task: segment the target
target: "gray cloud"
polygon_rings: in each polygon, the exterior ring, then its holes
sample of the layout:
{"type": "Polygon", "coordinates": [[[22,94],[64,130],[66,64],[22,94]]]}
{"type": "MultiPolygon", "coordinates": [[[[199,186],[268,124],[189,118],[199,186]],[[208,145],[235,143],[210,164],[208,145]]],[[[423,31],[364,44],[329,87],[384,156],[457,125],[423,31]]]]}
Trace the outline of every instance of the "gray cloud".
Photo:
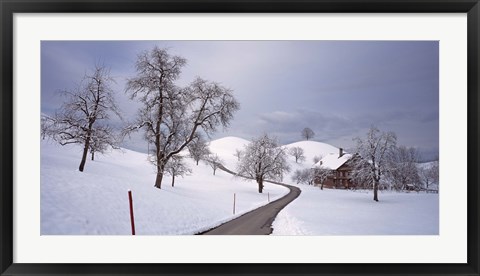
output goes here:
{"type": "MultiPolygon", "coordinates": [[[[242,107],[229,128],[218,132],[214,138],[230,135],[250,139],[264,132],[274,133],[284,143],[300,140],[300,130],[309,125],[316,133],[316,140],[346,147],[352,144],[352,138],[363,134],[370,125],[374,124],[385,130],[395,131],[402,143],[438,153],[439,98],[438,89],[438,42],[420,41],[212,41],[43,41],[41,49],[42,65],[41,106],[42,112],[50,114],[62,103],[55,91],[73,87],[90,67],[100,61],[111,68],[111,73],[118,80],[114,88],[117,92],[118,100],[127,120],[135,116],[138,105],[130,101],[124,93],[126,79],[134,74],[134,64],[137,54],[156,45],[170,48],[171,53],[187,58],[188,62],[182,73],[178,85],[187,85],[196,75],[219,83],[233,90],[242,107]]],[[[131,148],[146,148],[138,138],[126,145],[131,148]]]]}

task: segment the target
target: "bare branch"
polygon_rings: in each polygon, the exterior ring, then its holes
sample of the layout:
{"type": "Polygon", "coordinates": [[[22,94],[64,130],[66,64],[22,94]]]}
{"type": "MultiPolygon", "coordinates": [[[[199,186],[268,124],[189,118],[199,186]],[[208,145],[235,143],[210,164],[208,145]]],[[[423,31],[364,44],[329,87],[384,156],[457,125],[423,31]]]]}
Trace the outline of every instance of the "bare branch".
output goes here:
{"type": "Polygon", "coordinates": [[[85,145],[81,162],[78,170],[83,171],[88,150],[100,152],[103,152],[106,146],[115,146],[118,140],[114,135],[114,130],[103,122],[108,119],[111,113],[116,115],[121,118],[120,112],[115,102],[114,93],[110,86],[115,82],[109,75],[109,70],[104,66],[96,66],[90,75],[86,75],[75,90],[67,91],[61,91],[61,93],[66,99],[59,112],[52,118],[45,125],[45,134],[62,145],[72,144],[76,143],[85,145]]]}
{"type": "Polygon", "coordinates": [[[182,67],[187,63],[184,58],[170,55],[167,50],[155,47],[151,50],[143,52],[138,55],[136,65],[136,76],[128,80],[126,92],[133,98],[138,100],[142,105],[135,123],[124,130],[125,134],[141,129],[145,130],[145,138],[154,145],[155,149],[154,161],[157,168],[157,178],[155,184],[157,188],[161,188],[161,182],[166,164],[199,137],[199,133],[203,131],[207,136],[215,131],[219,125],[227,127],[234,113],[240,106],[233,96],[231,91],[217,84],[198,78],[187,87],[183,88],[178,87],[174,84],[179,77],[182,67]]]}

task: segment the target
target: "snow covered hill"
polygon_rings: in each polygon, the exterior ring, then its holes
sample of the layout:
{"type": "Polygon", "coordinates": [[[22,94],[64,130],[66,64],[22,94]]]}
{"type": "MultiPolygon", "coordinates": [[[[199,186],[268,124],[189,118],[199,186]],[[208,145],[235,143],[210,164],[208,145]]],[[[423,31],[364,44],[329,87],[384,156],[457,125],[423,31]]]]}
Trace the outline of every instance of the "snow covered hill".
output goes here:
{"type": "Polygon", "coordinates": [[[298,141],[300,142],[295,142],[284,146],[288,149],[295,147],[299,147],[303,149],[304,150],[306,159],[305,162],[308,165],[312,165],[314,164],[313,159],[315,156],[323,157],[331,153],[337,153],[339,152],[339,148],[332,146],[332,145],[321,142],[313,141],[298,141]]]}
{"type": "Polygon", "coordinates": [[[287,153],[291,148],[295,147],[299,147],[304,150],[305,160],[302,162],[295,162],[295,158],[288,153],[288,162],[290,167],[290,171],[284,178],[283,183],[290,184],[295,184],[297,183],[291,179],[295,171],[298,170],[310,169],[315,164],[313,160],[315,156],[319,157],[323,157],[332,154],[338,154],[339,148],[333,146],[329,144],[324,143],[315,141],[300,141],[283,146],[287,149],[287,153]]]}
{"type": "Polygon", "coordinates": [[[223,165],[230,170],[235,171],[237,165],[238,159],[234,155],[236,152],[236,150],[244,150],[246,146],[250,143],[249,141],[241,138],[228,136],[230,137],[226,137],[211,141],[209,144],[209,148],[211,152],[218,155],[222,161],[223,165]]]}
{"type": "MultiPolygon", "coordinates": [[[[161,190],[154,188],[155,173],[154,168],[147,160],[148,155],[128,150],[114,150],[105,155],[97,155],[95,161],[87,160],[84,173],[78,171],[81,154],[81,147],[76,145],[63,146],[44,140],[41,144],[41,235],[57,235],[62,234],[81,235],[85,234],[104,235],[117,234],[130,235],[130,222],[127,190],[132,190],[133,195],[136,230],[137,234],[146,235],[165,235],[194,234],[211,228],[253,209],[268,203],[267,196],[268,191],[271,201],[289,192],[285,187],[266,183],[263,195],[258,193],[256,183],[235,178],[231,174],[218,170],[214,176],[212,169],[201,161],[197,167],[193,160],[188,159],[187,162],[193,172],[189,176],[176,178],[175,187],[170,186],[171,177],[164,177],[161,190]],[[236,214],[233,216],[233,196],[236,192],[236,214]]],[[[210,145],[214,150],[220,152],[229,148],[221,140],[210,145]]]]}

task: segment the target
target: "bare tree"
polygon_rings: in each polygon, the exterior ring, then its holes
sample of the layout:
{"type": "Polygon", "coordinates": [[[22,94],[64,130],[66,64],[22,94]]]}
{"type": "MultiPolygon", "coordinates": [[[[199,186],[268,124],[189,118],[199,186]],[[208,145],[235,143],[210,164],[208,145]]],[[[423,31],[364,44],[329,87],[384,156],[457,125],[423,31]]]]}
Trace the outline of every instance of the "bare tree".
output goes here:
{"type": "Polygon", "coordinates": [[[287,156],[284,148],[280,146],[275,138],[271,138],[266,134],[254,140],[246,146],[240,162],[237,167],[237,171],[239,175],[245,176],[257,180],[259,194],[263,192],[263,182],[266,180],[272,180],[281,181],[283,178],[283,174],[290,170],[287,160],[287,156]]]}
{"type": "Polygon", "coordinates": [[[313,163],[315,164],[319,162],[323,157],[324,156],[318,155],[317,155],[313,157],[313,163]]]}
{"type": "Polygon", "coordinates": [[[307,127],[303,129],[301,133],[302,138],[306,139],[307,141],[311,139],[315,136],[315,134],[313,130],[307,127]]]}
{"type": "Polygon", "coordinates": [[[109,148],[116,149],[120,149],[118,146],[120,142],[119,137],[115,133],[115,132],[111,127],[107,126],[103,126],[99,127],[95,127],[92,131],[90,146],[91,160],[94,160],[95,153],[105,153],[109,148]]]}
{"type": "Polygon", "coordinates": [[[315,170],[311,169],[306,168],[308,169],[297,170],[293,173],[292,178],[293,181],[296,181],[297,184],[305,184],[312,185],[314,180],[314,171],[315,170]]]}
{"type": "Polygon", "coordinates": [[[196,163],[197,166],[199,162],[201,160],[203,160],[207,158],[210,153],[207,143],[203,137],[204,136],[198,135],[197,136],[197,137],[192,140],[188,145],[187,148],[188,148],[190,157],[193,158],[196,163]]]}
{"type": "Polygon", "coordinates": [[[53,138],[55,135],[55,119],[49,116],[42,114],[41,117],[41,137],[43,141],[46,138],[53,138]]]}
{"type": "Polygon", "coordinates": [[[142,105],[136,121],[125,129],[125,133],[142,129],[146,132],[145,138],[154,145],[154,161],[157,170],[155,186],[160,189],[166,165],[171,158],[179,153],[202,131],[208,135],[214,133],[219,126],[227,127],[235,111],[239,109],[239,104],[230,90],[216,83],[197,78],[187,88],[180,88],[175,85],[175,81],[179,78],[182,67],[187,63],[184,58],[170,55],[167,50],[155,47],[150,51],[145,51],[138,56],[136,64],[136,76],[128,80],[126,90],[132,99],[136,98],[142,105]]]}
{"type": "Polygon", "coordinates": [[[388,159],[390,155],[395,148],[396,144],[396,135],[392,132],[382,132],[376,127],[372,126],[368,131],[366,137],[362,139],[358,137],[353,140],[356,141],[356,152],[360,158],[355,158],[354,167],[352,174],[356,181],[363,181],[368,178],[372,183],[374,195],[374,200],[378,202],[378,190],[380,182],[383,176],[388,170],[389,163],[388,159]]]}
{"type": "Polygon", "coordinates": [[[243,153],[240,149],[236,149],[234,154],[233,154],[236,158],[237,156],[237,161],[240,161],[241,158],[243,153]]]}
{"type": "Polygon", "coordinates": [[[314,179],[315,181],[320,183],[321,187],[320,185],[321,190],[323,190],[324,184],[328,177],[333,175],[333,171],[328,169],[322,168],[315,168],[314,173],[314,179]]]}
{"type": "Polygon", "coordinates": [[[439,161],[437,160],[433,162],[429,166],[420,168],[419,172],[420,178],[426,189],[428,190],[432,184],[437,184],[438,186],[439,180],[439,161]]]}
{"type": "Polygon", "coordinates": [[[206,162],[213,170],[213,175],[215,175],[216,171],[222,163],[222,161],[217,154],[211,154],[206,157],[206,162]]]}
{"type": "Polygon", "coordinates": [[[401,147],[396,147],[392,150],[390,159],[389,160],[389,167],[386,174],[387,178],[389,178],[392,184],[392,188],[396,190],[402,190],[406,189],[408,184],[412,184],[416,186],[420,181],[417,166],[419,155],[418,151],[412,147],[399,146],[401,147]]]}
{"type": "Polygon", "coordinates": [[[183,161],[183,157],[180,155],[176,155],[171,158],[170,158],[165,167],[165,172],[169,174],[172,178],[171,186],[174,187],[175,183],[175,177],[178,176],[182,176],[190,174],[192,171],[183,161]]]}
{"type": "Polygon", "coordinates": [[[305,159],[304,150],[300,147],[293,147],[288,150],[288,153],[295,158],[295,162],[298,163],[299,161],[301,162],[305,161],[306,157],[305,159]]]}
{"type": "Polygon", "coordinates": [[[298,169],[294,171],[292,175],[292,181],[295,181],[297,185],[301,183],[303,178],[302,179],[302,174],[301,170],[298,170],[298,169]]]}
{"type": "Polygon", "coordinates": [[[86,75],[80,84],[75,90],[62,92],[66,97],[66,100],[62,106],[60,112],[55,115],[55,122],[53,139],[63,145],[75,143],[79,144],[83,144],[83,153],[79,167],[79,171],[83,172],[86,161],[87,153],[91,147],[92,139],[95,129],[99,129],[107,127],[103,122],[109,119],[110,114],[113,113],[120,117],[119,109],[117,108],[114,97],[114,93],[111,86],[114,81],[110,76],[109,70],[103,66],[96,66],[91,75],[86,75]]]}

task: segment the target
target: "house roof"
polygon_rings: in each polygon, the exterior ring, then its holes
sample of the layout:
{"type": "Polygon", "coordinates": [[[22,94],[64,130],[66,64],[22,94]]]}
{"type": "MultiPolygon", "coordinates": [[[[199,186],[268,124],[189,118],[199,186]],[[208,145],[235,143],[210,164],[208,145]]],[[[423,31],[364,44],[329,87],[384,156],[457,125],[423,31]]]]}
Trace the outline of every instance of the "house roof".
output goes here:
{"type": "Polygon", "coordinates": [[[339,154],[335,153],[332,153],[325,156],[318,162],[314,165],[314,168],[318,168],[325,169],[335,170],[337,169],[351,159],[353,155],[348,153],[344,154],[340,157],[339,158],[339,154]]]}

